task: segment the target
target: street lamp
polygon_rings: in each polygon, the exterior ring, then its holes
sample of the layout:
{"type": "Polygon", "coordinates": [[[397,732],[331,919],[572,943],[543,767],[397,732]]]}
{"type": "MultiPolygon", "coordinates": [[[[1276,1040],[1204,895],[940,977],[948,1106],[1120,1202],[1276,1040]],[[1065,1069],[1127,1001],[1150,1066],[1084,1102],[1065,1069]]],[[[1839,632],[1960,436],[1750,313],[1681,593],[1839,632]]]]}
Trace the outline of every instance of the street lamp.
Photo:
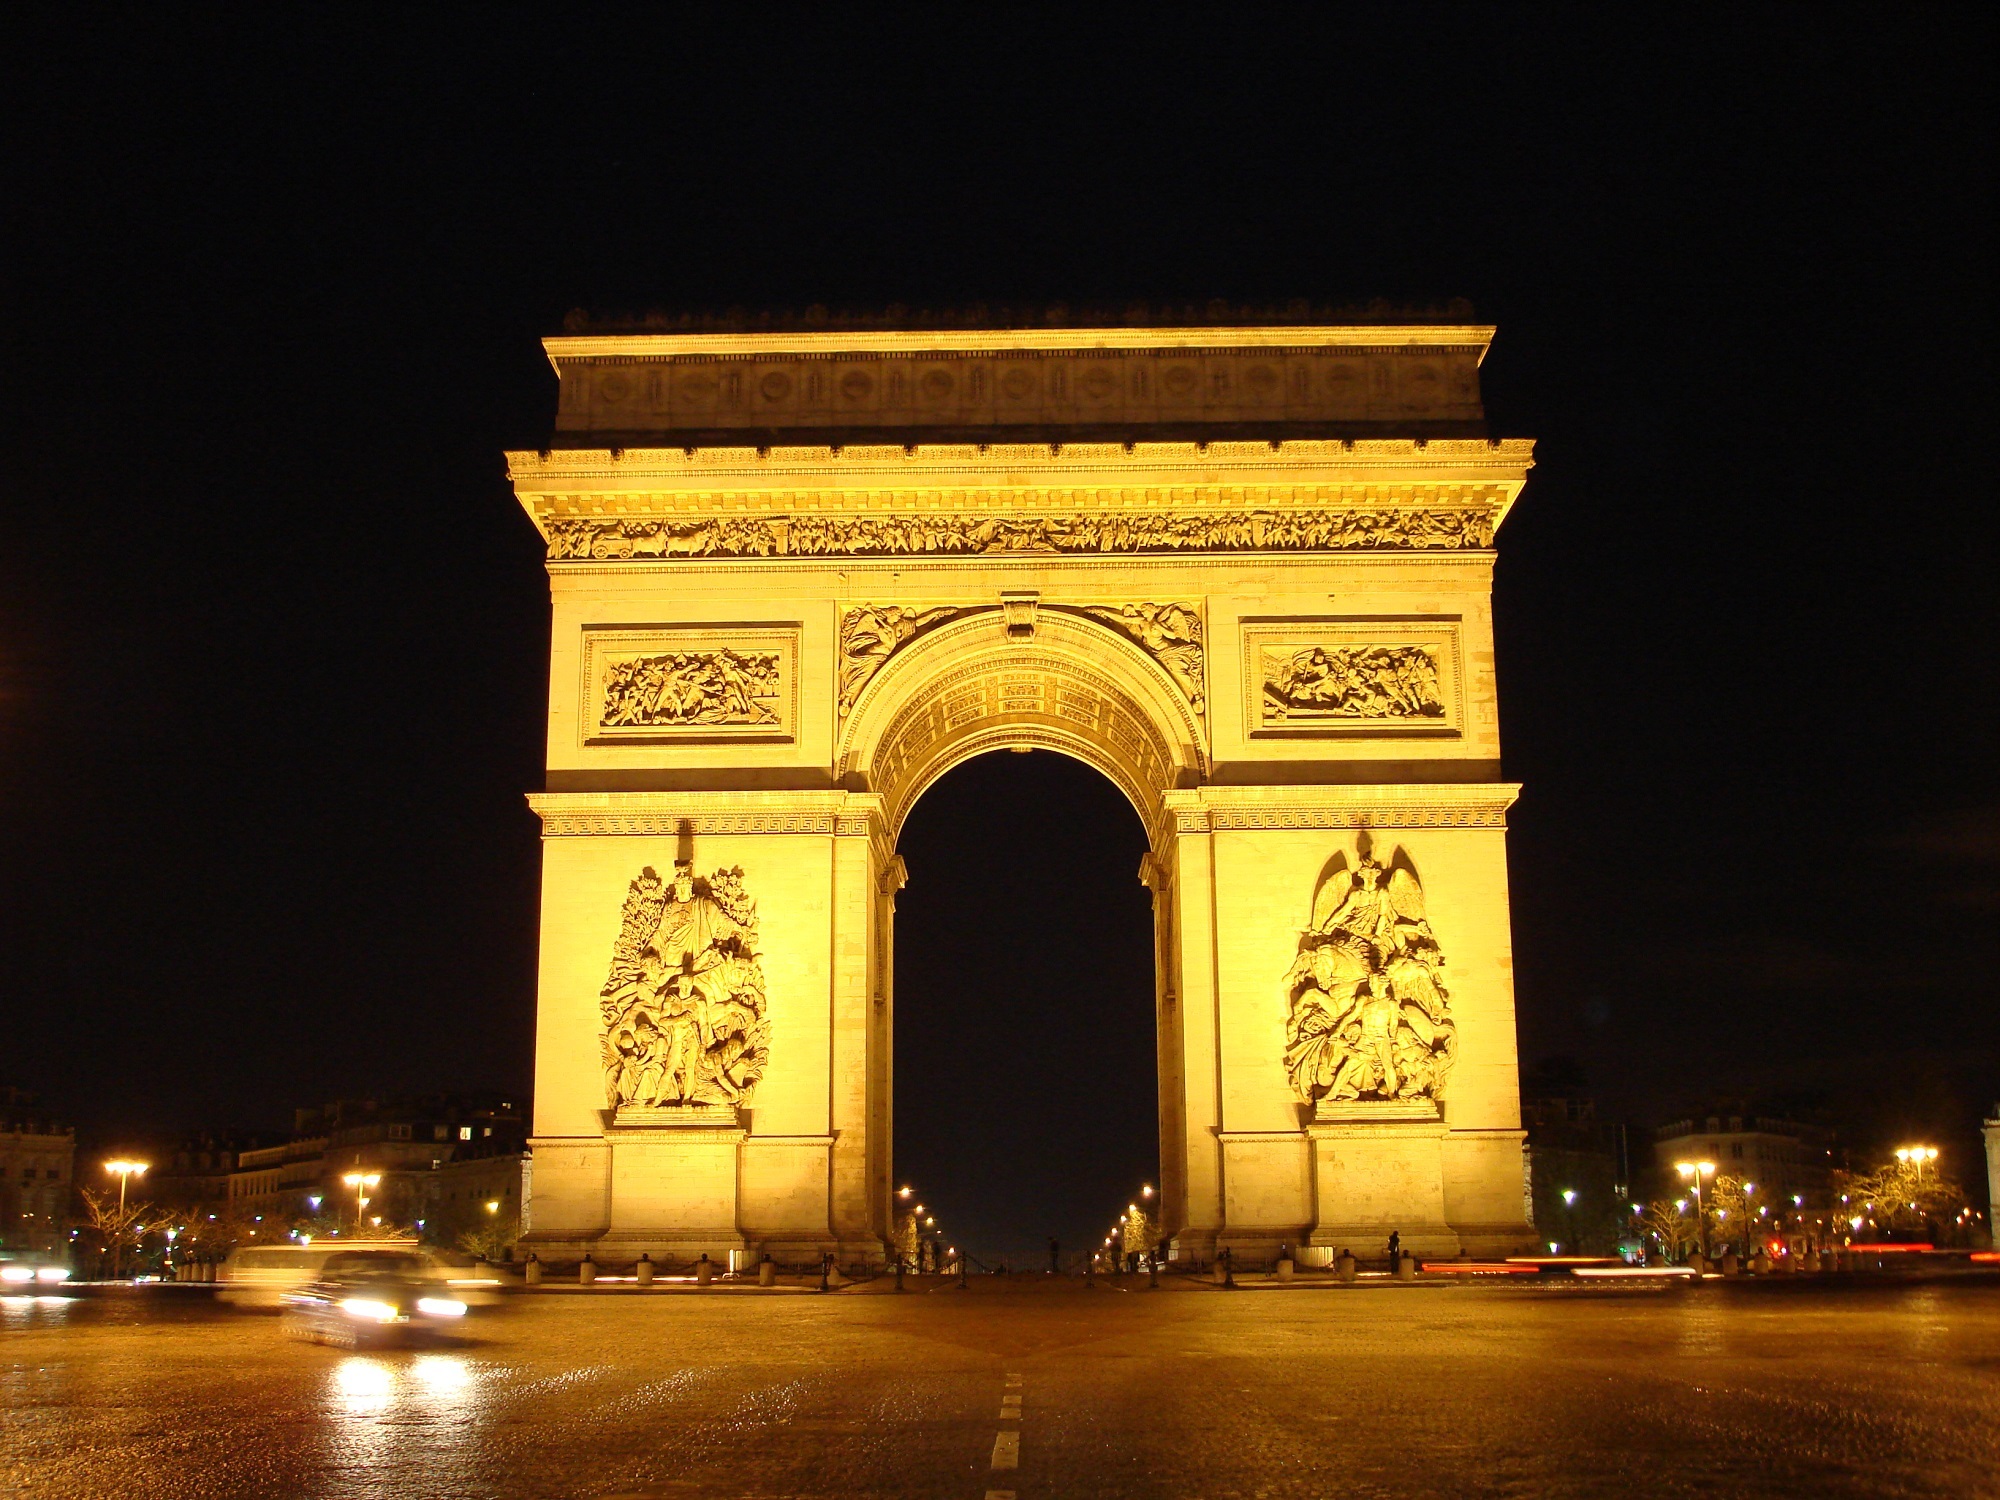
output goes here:
{"type": "Polygon", "coordinates": [[[105,1170],[117,1175],[120,1183],[119,1214],[116,1239],[114,1243],[114,1280],[122,1279],[123,1241],[127,1226],[124,1221],[129,1178],[134,1175],[143,1176],[150,1164],[144,1161],[117,1159],[104,1162],[105,1170]]]}
{"type": "Polygon", "coordinates": [[[1920,1182],[1925,1165],[1934,1162],[1939,1155],[1938,1148],[1922,1145],[1899,1148],[1895,1153],[1898,1161],[1914,1168],[1920,1182]]]}
{"type": "Polygon", "coordinates": [[[348,1186],[354,1189],[357,1197],[356,1233],[359,1233],[369,1200],[368,1192],[380,1182],[380,1173],[368,1173],[354,1172],[343,1175],[342,1181],[348,1186]]]}
{"type": "Polygon", "coordinates": [[[1702,1256],[1706,1259],[1708,1254],[1708,1244],[1702,1177],[1713,1175],[1716,1169],[1713,1162],[1679,1162],[1675,1164],[1677,1172],[1684,1178],[1692,1179],[1697,1207],[1699,1242],[1702,1256]]]}

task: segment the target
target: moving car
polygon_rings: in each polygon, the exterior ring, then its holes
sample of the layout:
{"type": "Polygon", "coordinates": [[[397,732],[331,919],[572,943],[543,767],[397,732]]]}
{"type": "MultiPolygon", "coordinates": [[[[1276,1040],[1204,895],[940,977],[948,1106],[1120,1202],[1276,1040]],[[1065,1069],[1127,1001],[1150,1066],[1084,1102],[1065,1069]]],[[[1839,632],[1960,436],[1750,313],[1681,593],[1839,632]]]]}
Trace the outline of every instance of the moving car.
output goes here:
{"type": "Polygon", "coordinates": [[[466,1315],[468,1305],[447,1286],[430,1279],[390,1270],[353,1270],[296,1288],[283,1294],[283,1330],[289,1337],[346,1348],[408,1339],[447,1331],[466,1315]]]}
{"type": "Polygon", "coordinates": [[[406,1241],[334,1242],[319,1244],[245,1246],[232,1252],[217,1271],[217,1300],[237,1306],[270,1307],[279,1305],[287,1292],[315,1282],[368,1271],[443,1282],[447,1270],[431,1255],[406,1241]]]}
{"type": "Polygon", "coordinates": [[[58,1290],[71,1276],[70,1268],[53,1255],[30,1251],[0,1250],[0,1294],[23,1295],[39,1292],[46,1293],[58,1290]]]}

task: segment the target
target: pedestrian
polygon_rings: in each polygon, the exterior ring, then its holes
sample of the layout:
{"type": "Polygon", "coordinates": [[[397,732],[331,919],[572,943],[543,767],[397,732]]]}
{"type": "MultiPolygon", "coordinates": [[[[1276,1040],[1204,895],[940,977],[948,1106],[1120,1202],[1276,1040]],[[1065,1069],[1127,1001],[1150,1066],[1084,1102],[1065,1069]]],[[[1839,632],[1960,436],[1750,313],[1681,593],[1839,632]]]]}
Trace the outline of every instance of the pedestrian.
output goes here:
{"type": "Polygon", "coordinates": [[[1400,1253],[1400,1232],[1392,1229],[1388,1237],[1388,1256],[1393,1270],[1398,1260],[1400,1253]]]}

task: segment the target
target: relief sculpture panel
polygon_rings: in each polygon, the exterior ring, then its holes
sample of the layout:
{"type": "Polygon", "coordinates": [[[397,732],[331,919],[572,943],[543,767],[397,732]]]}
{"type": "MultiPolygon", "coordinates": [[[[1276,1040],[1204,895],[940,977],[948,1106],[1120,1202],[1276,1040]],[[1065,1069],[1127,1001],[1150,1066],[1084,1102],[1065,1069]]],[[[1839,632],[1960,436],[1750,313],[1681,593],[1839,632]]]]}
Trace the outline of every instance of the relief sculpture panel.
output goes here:
{"type": "Polygon", "coordinates": [[[1311,924],[1300,935],[1298,953],[1283,982],[1287,1008],[1285,1067],[1298,1098],[1324,1114],[1343,1105],[1409,1105],[1434,1115],[1456,1056],[1456,1031],[1442,978],[1445,959],[1427,918],[1423,887],[1404,850],[1396,849],[1387,868],[1374,859],[1364,835],[1351,866],[1344,852],[1336,856],[1316,895],[1311,924]]]}
{"type": "Polygon", "coordinates": [[[728,1113],[748,1104],[769,1057],[765,989],[759,960],[756,905],[744,890],[741,867],[719,870],[702,880],[682,861],[668,883],[649,866],[630,885],[599,1006],[604,1027],[602,1052],[607,1104],[625,1118],[661,1111],[728,1113]]]}
{"type": "Polygon", "coordinates": [[[1375,735],[1397,737],[1452,735],[1460,731],[1459,670],[1459,622],[1454,616],[1428,619],[1245,621],[1243,674],[1246,728],[1253,737],[1375,735]]]}
{"type": "Polygon", "coordinates": [[[1356,719],[1439,718],[1445,715],[1438,662],[1432,653],[1419,645],[1360,647],[1309,647],[1295,651],[1265,648],[1262,671],[1265,718],[1270,722],[1356,719]]]}
{"type": "Polygon", "coordinates": [[[585,742],[601,744],[650,739],[732,739],[774,742],[792,737],[795,718],[796,630],[735,628],[720,633],[706,629],[586,631],[581,709],[585,742]]]}

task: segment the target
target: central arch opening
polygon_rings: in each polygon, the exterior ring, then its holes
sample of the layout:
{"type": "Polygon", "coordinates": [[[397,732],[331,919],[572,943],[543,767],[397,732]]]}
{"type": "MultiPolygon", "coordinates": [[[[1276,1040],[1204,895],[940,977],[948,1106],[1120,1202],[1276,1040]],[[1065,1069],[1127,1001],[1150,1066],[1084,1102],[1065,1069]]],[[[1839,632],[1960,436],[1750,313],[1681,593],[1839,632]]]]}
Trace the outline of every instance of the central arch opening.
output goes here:
{"type": "Polygon", "coordinates": [[[897,900],[894,949],[894,1168],[897,1184],[913,1184],[949,1239],[988,1264],[1045,1268],[1050,1237],[1060,1240],[1066,1259],[1097,1245],[1141,1185],[1160,1182],[1155,946],[1151,897],[1136,874],[1148,840],[1132,804],[1103,774],[1063,754],[988,752],[961,763],[921,793],[897,840],[909,879],[897,900]]]}

